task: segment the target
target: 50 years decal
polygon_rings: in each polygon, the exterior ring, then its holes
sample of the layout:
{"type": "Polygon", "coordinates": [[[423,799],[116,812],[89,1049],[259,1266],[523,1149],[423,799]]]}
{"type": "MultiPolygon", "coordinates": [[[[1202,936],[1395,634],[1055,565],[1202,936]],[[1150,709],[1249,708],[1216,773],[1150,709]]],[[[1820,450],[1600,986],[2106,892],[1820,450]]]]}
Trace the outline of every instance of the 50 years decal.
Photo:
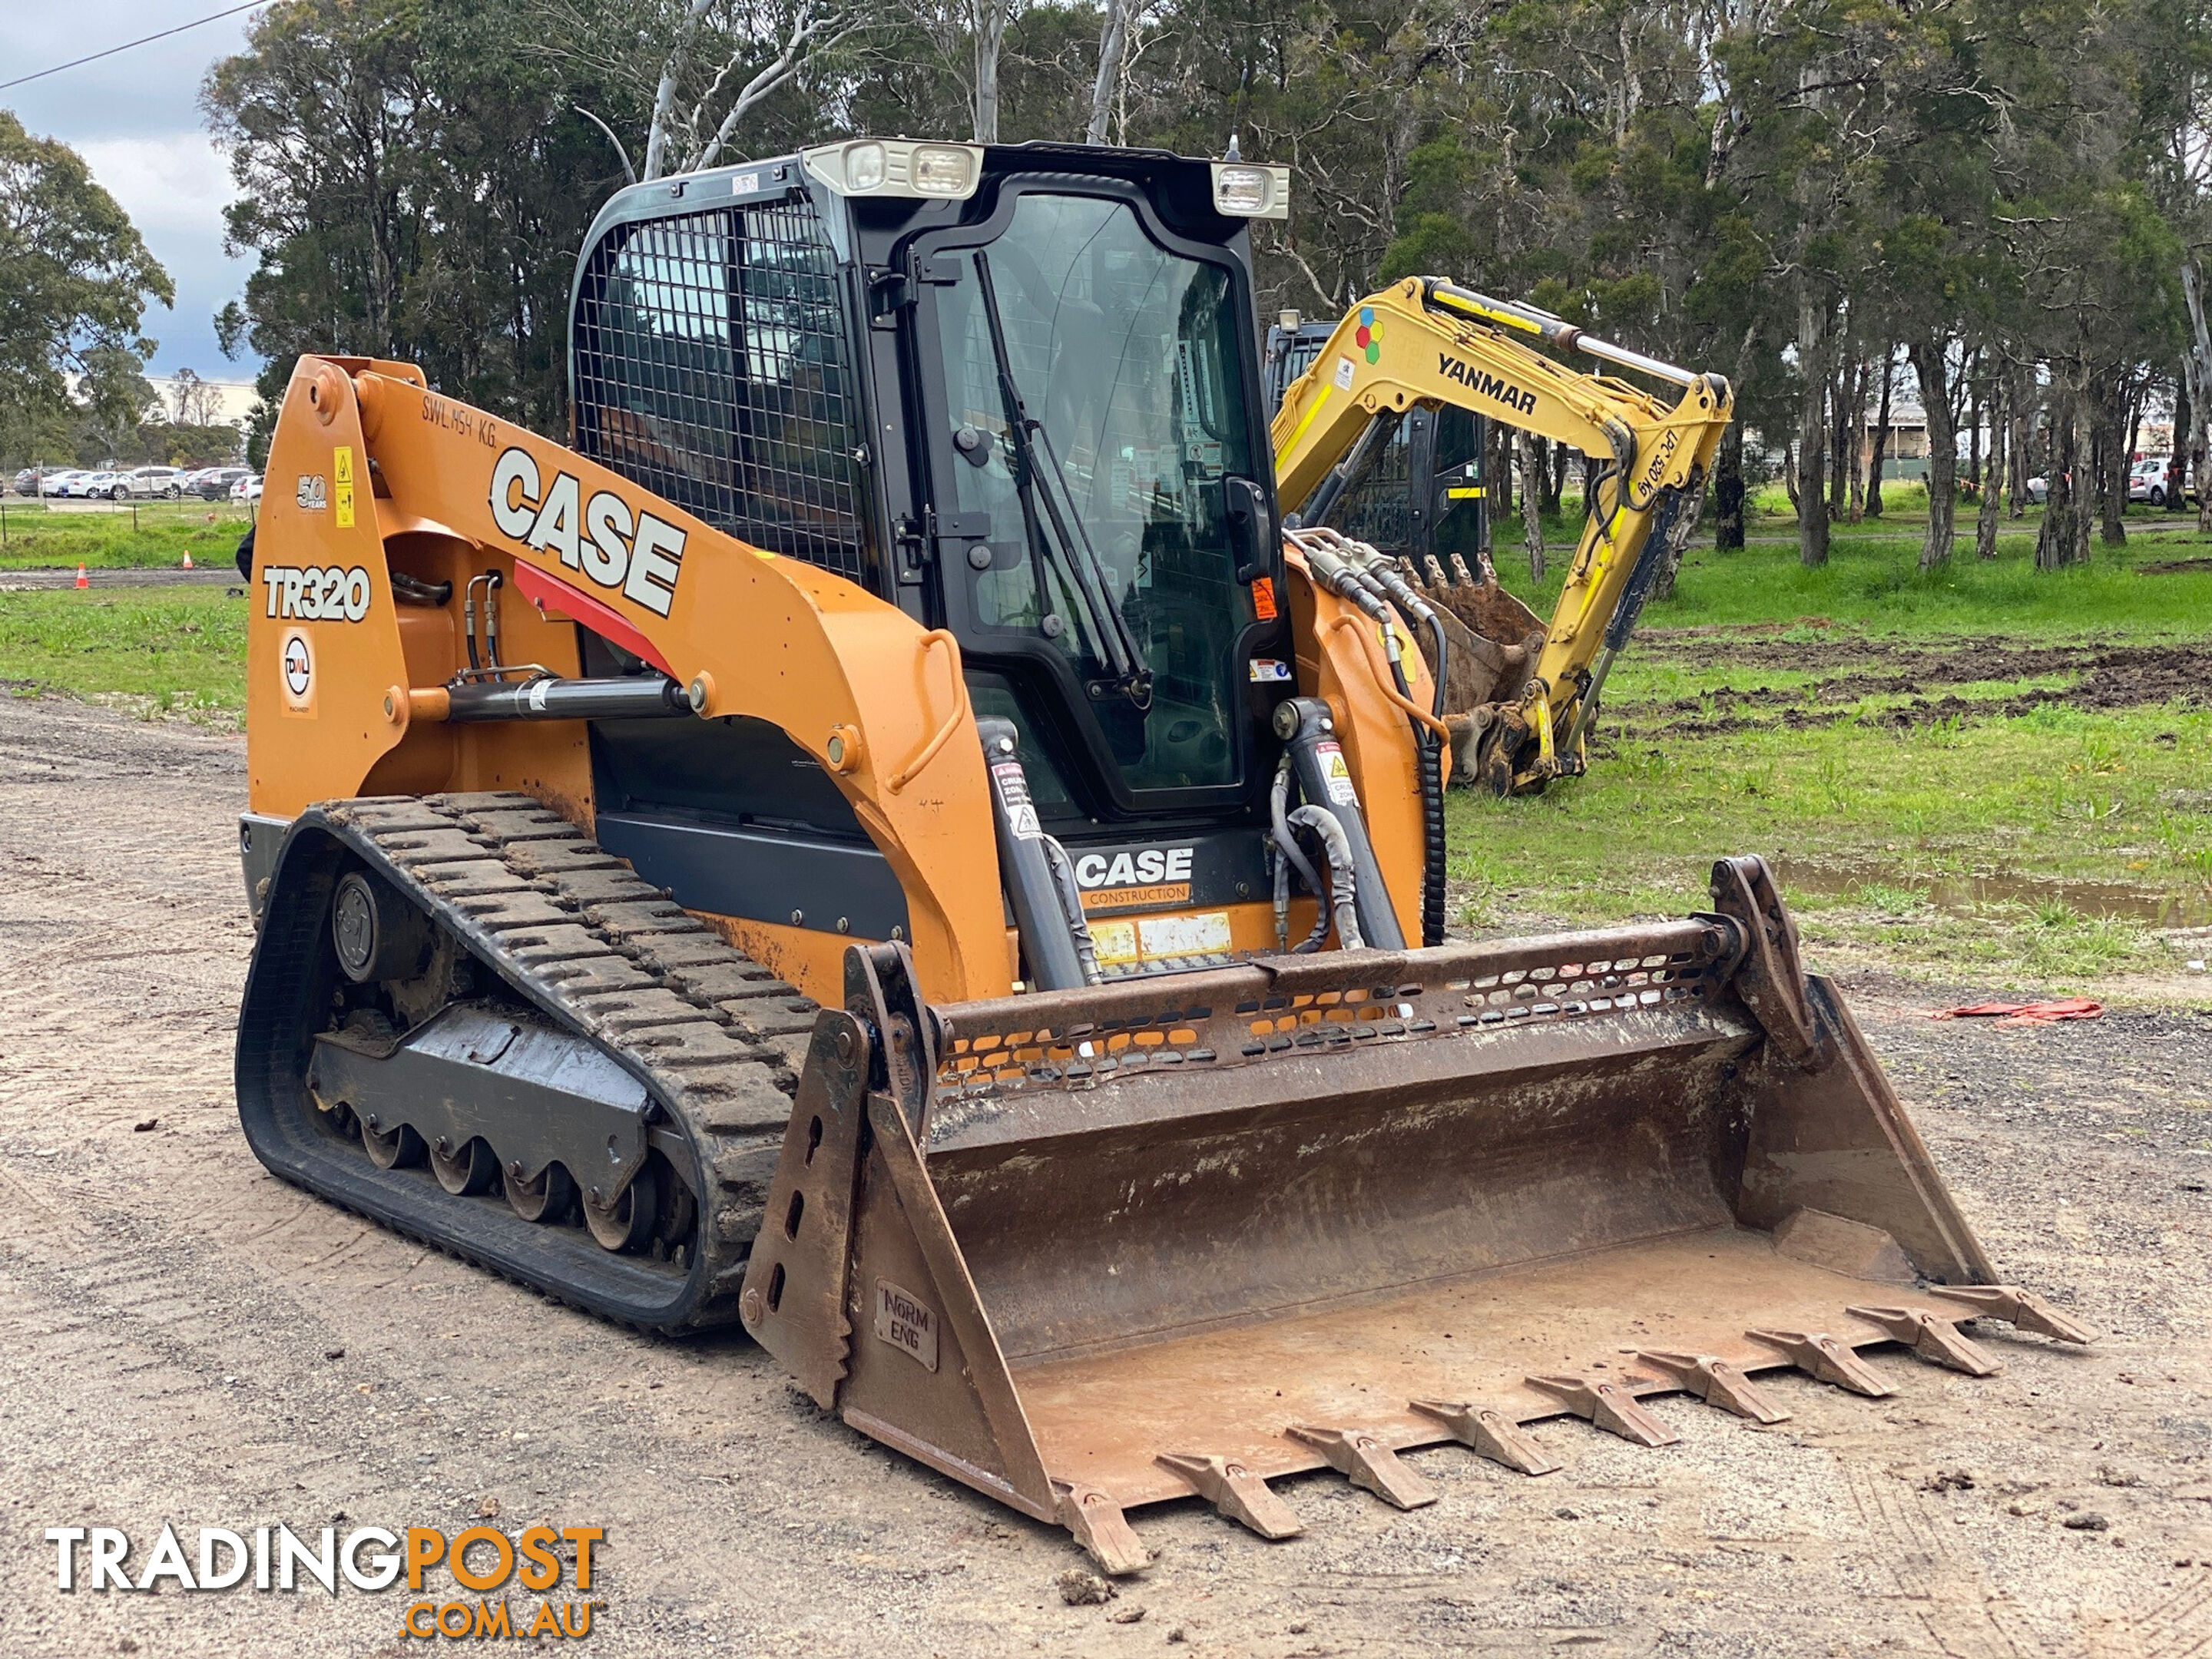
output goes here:
{"type": "Polygon", "coordinates": [[[370,578],[365,567],[294,567],[268,566],[259,571],[266,591],[265,617],[291,620],[358,623],[367,616],[371,602],[370,578]]]}
{"type": "Polygon", "coordinates": [[[493,469],[489,490],[489,512],[501,532],[531,548],[555,552],[563,564],[664,618],[669,615],[688,533],[647,512],[635,512],[622,497],[608,490],[595,491],[585,501],[576,477],[558,471],[546,483],[534,457],[523,448],[509,447],[501,452],[493,469]]]}

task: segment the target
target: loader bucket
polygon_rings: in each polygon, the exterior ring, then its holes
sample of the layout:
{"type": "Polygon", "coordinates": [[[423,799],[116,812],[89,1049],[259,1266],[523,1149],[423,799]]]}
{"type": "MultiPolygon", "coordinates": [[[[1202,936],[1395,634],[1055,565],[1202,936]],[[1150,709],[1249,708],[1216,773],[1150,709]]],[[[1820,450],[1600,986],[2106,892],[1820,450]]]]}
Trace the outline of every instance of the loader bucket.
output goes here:
{"type": "Polygon", "coordinates": [[[1146,1561],[1126,1510],[1195,1495],[1270,1538],[1300,1528],[1274,1478],[1327,1468],[1407,1507],[1433,1496],[1399,1451],[1453,1439],[1530,1474],[1549,1467],[1565,1437],[1539,1442],[1522,1425],[1571,1413],[1650,1445],[1672,1438],[1644,1397],[1682,1391],[1755,1419],[1783,1415],[1752,1376],[1791,1365],[1863,1393],[1889,1390],[1856,1349],[1890,1341],[1960,1370],[1996,1364],[1953,1322],[1991,1315],[2073,1340],[2087,1335],[2034,1297],[2000,1286],[1832,985],[1805,975],[1764,864],[1747,858],[1716,866],[1715,913],[1657,925],[1401,952],[1332,952],[930,1010],[918,1002],[900,946],[857,947],[848,956],[848,1007],[822,1015],[740,1303],[745,1324],[821,1403],[866,1433],[1031,1516],[1068,1527],[1109,1571],[1146,1561]]]}

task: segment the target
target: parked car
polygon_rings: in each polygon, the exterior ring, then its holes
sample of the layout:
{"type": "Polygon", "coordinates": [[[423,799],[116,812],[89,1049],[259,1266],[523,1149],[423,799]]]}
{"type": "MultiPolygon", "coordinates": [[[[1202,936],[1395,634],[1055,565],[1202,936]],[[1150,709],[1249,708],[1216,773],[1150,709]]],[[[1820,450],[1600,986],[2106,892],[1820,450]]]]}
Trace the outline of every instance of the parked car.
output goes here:
{"type": "Polygon", "coordinates": [[[2128,498],[2130,502],[2143,501],[2154,507],[2162,507],[2166,504],[2169,480],[2170,458],[2160,456],[2139,460],[2131,465],[2128,484],[2128,498]]]}
{"type": "Polygon", "coordinates": [[[253,477],[250,468],[231,466],[209,469],[198,476],[198,481],[192,487],[193,492],[208,501],[230,499],[233,486],[240,481],[253,477]]]}
{"type": "Polygon", "coordinates": [[[104,470],[88,473],[71,483],[70,493],[73,497],[87,499],[107,499],[118,501],[126,499],[130,493],[130,476],[128,472],[104,470]]]}
{"type": "Polygon", "coordinates": [[[52,493],[51,488],[42,489],[41,486],[63,475],[66,470],[50,467],[33,467],[22,470],[13,478],[13,488],[19,495],[32,497],[52,493]]]}
{"type": "Polygon", "coordinates": [[[2049,490],[2049,482],[2046,477],[2037,476],[2029,477],[2027,485],[2027,493],[2032,501],[2039,504],[2047,503],[2049,490]]]}
{"type": "Polygon", "coordinates": [[[180,469],[165,465],[147,465],[121,472],[128,495],[142,498],[176,498],[182,494],[180,481],[183,476],[180,469]]]}
{"type": "Polygon", "coordinates": [[[249,473],[234,481],[230,489],[230,499],[238,502],[252,503],[261,501],[263,493],[263,477],[249,473]]]}
{"type": "Polygon", "coordinates": [[[42,495],[49,498],[66,498],[70,495],[76,484],[88,475],[81,469],[63,469],[47,475],[43,484],[42,495]]]}

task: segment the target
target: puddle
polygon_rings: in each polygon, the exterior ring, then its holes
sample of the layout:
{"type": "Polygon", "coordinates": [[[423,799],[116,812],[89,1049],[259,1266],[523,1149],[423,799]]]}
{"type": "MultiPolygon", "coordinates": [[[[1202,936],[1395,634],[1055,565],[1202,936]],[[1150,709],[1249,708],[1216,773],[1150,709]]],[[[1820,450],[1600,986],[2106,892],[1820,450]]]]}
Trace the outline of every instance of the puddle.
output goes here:
{"type": "Polygon", "coordinates": [[[2062,903],[2083,917],[2130,921],[2162,928],[2189,928],[2212,926],[2212,886],[2179,891],[2164,891],[2115,883],[2033,877],[2007,872],[1917,877],[1889,864],[1874,861],[1819,862],[1784,859],[1775,860],[1775,872],[1784,895],[1855,898],[1864,885],[1874,884],[1925,893],[1926,902],[1940,911],[1962,915],[1994,905],[2014,904],[2033,910],[2045,903],[2062,903]]]}

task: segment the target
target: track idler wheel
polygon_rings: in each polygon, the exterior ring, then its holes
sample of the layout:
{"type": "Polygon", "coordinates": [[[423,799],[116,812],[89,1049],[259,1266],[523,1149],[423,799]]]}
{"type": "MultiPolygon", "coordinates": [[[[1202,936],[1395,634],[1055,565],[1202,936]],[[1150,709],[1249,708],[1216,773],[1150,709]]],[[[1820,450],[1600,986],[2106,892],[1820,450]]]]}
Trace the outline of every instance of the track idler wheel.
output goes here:
{"type": "Polygon", "coordinates": [[[443,1136],[428,1148],[429,1164],[441,1188],[456,1196],[487,1193],[501,1177],[495,1153],[482,1137],[472,1138],[464,1146],[456,1150],[443,1136]]]}
{"type": "Polygon", "coordinates": [[[332,901],[331,931],[333,947],[343,971],[356,984],[412,977],[421,972],[434,940],[430,919],[390,884],[358,868],[340,878],[332,901]]]}
{"type": "Polygon", "coordinates": [[[533,1222],[558,1222],[567,1215],[576,1199],[576,1188],[565,1167],[557,1163],[549,1164],[534,1182],[526,1182],[520,1178],[520,1164],[511,1162],[502,1172],[503,1192],[511,1207],[524,1219],[533,1222]]]}
{"type": "Polygon", "coordinates": [[[422,1137],[410,1127],[403,1124],[385,1131],[376,1127],[378,1120],[372,1118],[361,1123],[361,1138],[370,1161],[382,1170],[416,1166],[424,1159],[427,1149],[422,1137]]]}
{"type": "Polygon", "coordinates": [[[623,1252],[641,1249],[654,1231],[660,1206],[660,1182],[657,1168],[649,1162],[615,1200],[611,1208],[601,1208],[587,1193],[582,1207],[586,1225],[599,1245],[610,1251],[623,1252]]]}

